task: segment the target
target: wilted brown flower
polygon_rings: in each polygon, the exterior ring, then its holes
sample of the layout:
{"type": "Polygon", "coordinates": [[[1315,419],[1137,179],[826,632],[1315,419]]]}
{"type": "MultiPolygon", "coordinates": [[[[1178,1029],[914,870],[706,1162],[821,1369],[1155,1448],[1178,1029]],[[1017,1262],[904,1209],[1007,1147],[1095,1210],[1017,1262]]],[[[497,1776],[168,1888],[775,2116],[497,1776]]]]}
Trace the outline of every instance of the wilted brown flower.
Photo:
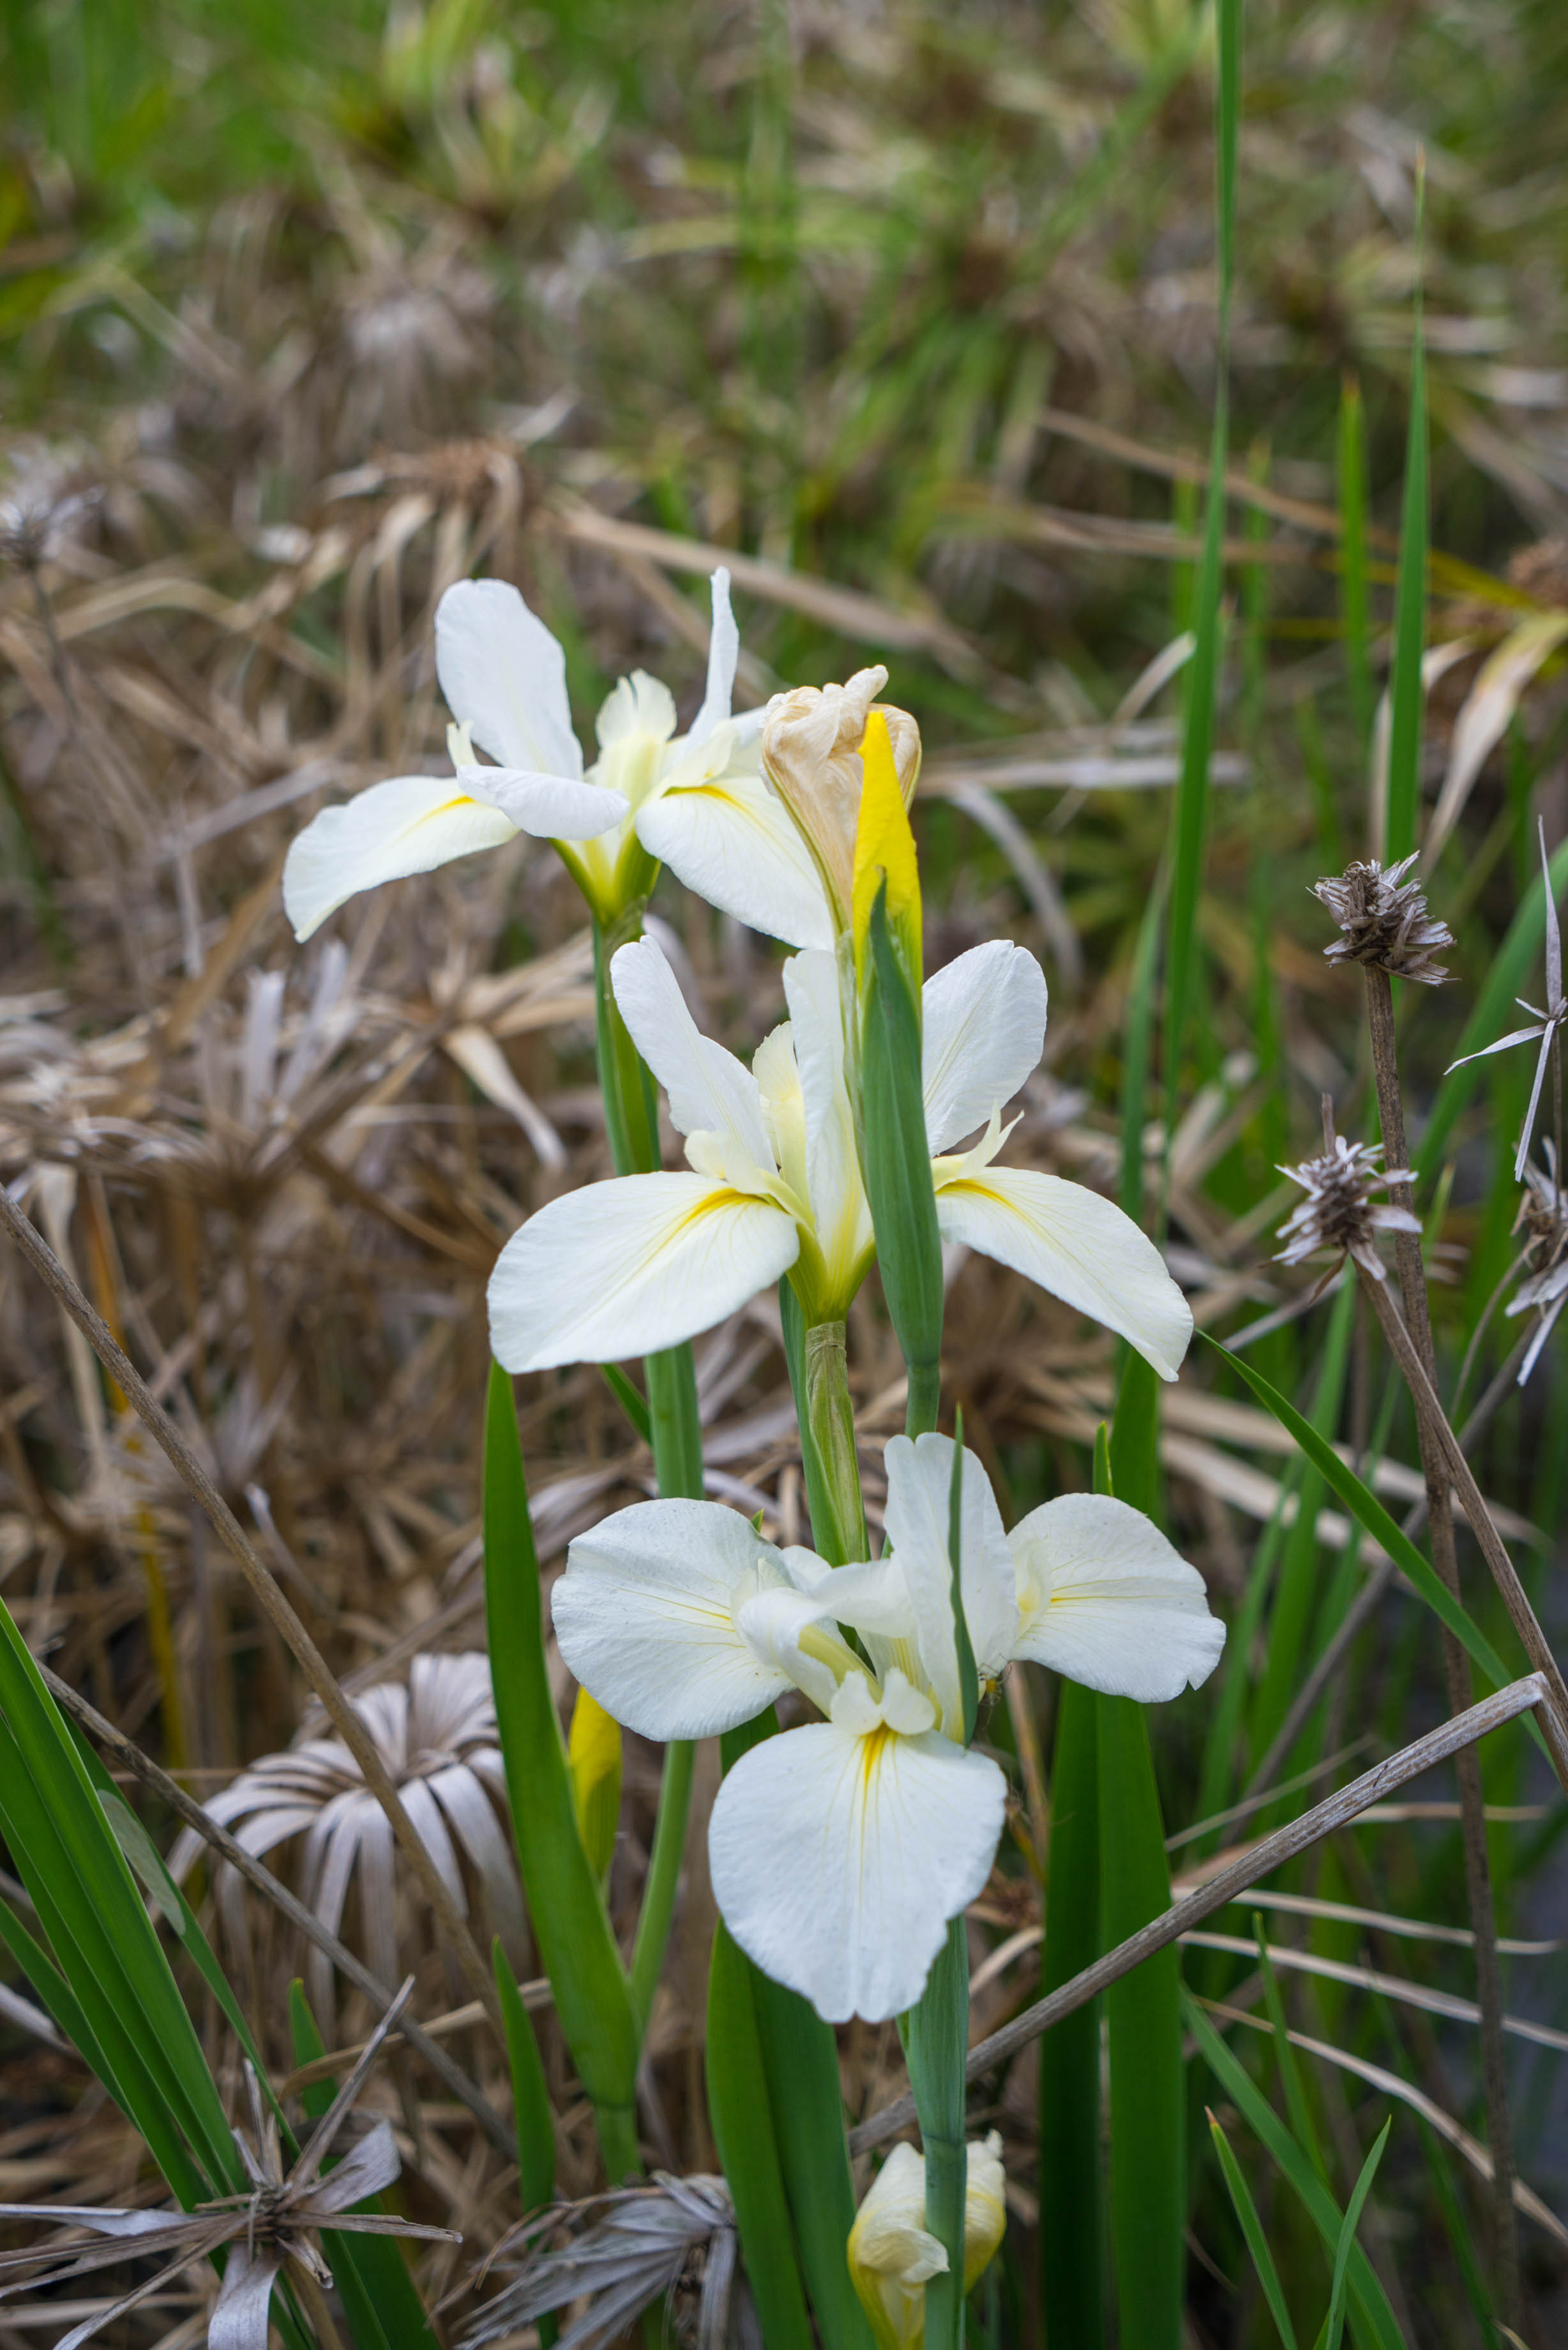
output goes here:
{"type": "MultiPolygon", "coordinates": [[[[524,1914],[514,1863],[497,1811],[505,1783],[487,1657],[479,1653],[415,1657],[407,1683],[383,1682],[351,1700],[383,1759],[416,1831],[464,1913],[468,1906],[458,1854],[465,1855],[484,1887],[492,1925],[514,1953],[523,1949],[524,1914]]],[[[385,1981],[398,1974],[394,1846],[385,1815],[348,1750],[313,1707],[293,1747],[258,1760],[203,1807],[258,1858],[303,1831],[306,1836],[302,1893],[330,1931],[338,1931],[351,1880],[358,1873],[361,1913],[370,1964],[385,1981]]],[[[243,1935],[242,1881],[226,1864],[218,1871],[217,1888],[227,1929],[237,1945],[243,1935]]],[[[333,2013],[329,1962],[313,1948],[306,1960],[313,2003],[323,2017],[333,2013]]],[[[169,1866],[178,1880],[206,1848],[195,1830],[186,1830],[175,1844],[169,1866]]]]}
{"type": "Polygon", "coordinates": [[[1560,1179],[1553,1145],[1549,1139],[1544,1146],[1549,1172],[1529,1163],[1524,1170],[1525,1187],[1513,1229],[1526,1231],[1525,1253],[1532,1268],[1504,1311],[1511,1317],[1534,1308],[1539,1314],[1538,1326],[1519,1370],[1518,1384],[1526,1383],[1552,1331],[1568,1302],[1568,1203],[1560,1179]]]}
{"type": "Polygon", "coordinates": [[[510,2336],[547,2312],[586,2298],[587,2304],[560,2339],[557,2350],[596,2350],[632,2331],[640,2314],[663,2298],[670,2302],[679,2341],[694,2341],[694,2350],[761,2350],[761,2334],[738,2258],[734,2210],[729,2187],[720,2176],[655,2173],[651,2184],[615,2191],[575,2207],[556,2208],[525,2223],[520,2233],[533,2246],[514,2281],[483,2307],[462,2338],[460,2350],[482,2350],[503,2335],[510,2336]],[[546,2230],[573,2217],[592,2218],[592,2224],[562,2245],[546,2249],[540,2241],[546,2230]]]}
{"type": "Polygon", "coordinates": [[[1348,1254],[1376,1280],[1385,1281],[1387,1272],[1376,1246],[1376,1234],[1386,1231],[1420,1232],[1419,1222],[1410,1211],[1373,1201],[1372,1193],[1392,1180],[1407,1180],[1400,1171],[1379,1170],[1382,1145],[1354,1144],[1334,1134],[1325,1102],[1325,1149],[1321,1156],[1279,1170],[1303,1187],[1307,1195],[1277,1232],[1287,1243],[1275,1261],[1295,1265],[1324,1251],[1340,1259],[1348,1254]]]}
{"type": "MultiPolygon", "coordinates": [[[[0,2218],[56,2220],[66,2229],[47,2242],[0,2256],[0,2272],[21,2280],[0,2292],[39,2291],[127,2260],[164,2258],[164,2265],[118,2300],[105,2303],[61,2336],[57,2350],[72,2350],[151,2295],[198,2258],[228,2246],[223,2281],[208,2323],[207,2350],[266,2350],[274,2285],[290,2268],[330,2288],[333,2275],[312,2239],[322,2230],[460,2242],[457,2232],[381,2214],[354,2212],[349,2208],[391,2184],[400,2173],[400,2158],[389,2123],[378,2121],[327,2177],[321,2168],[389,2031],[412,1993],[412,1978],[404,1983],[334,2100],[286,2175],[276,2113],[264,2110],[255,2074],[246,2066],[254,2140],[234,2133],[251,2188],[189,2211],[36,2205],[0,2205],[0,2218]],[[99,2246],[79,2241],[78,2230],[110,2239],[99,2246]]],[[[47,2303],[9,2313],[13,2321],[48,2314],[47,2303]]]]}
{"type": "Polygon", "coordinates": [[[1416,853],[1386,868],[1375,860],[1351,862],[1342,876],[1323,878],[1312,886],[1313,893],[1332,911],[1343,936],[1324,950],[1328,961],[1354,961],[1384,970],[1391,975],[1428,984],[1440,984],[1449,974],[1432,959],[1436,952],[1455,943],[1448,926],[1429,914],[1424,892],[1417,881],[1403,879],[1416,860],[1416,853]]]}
{"type": "Polygon", "coordinates": [[[916,786],[921,760],[918,723],[908,712],[875,700],[888,680],[886,669],[878,665],[856,673],[846,684],[798,689],[774,696],[766,707],[762,733],[763,766],[810,850],[822,879],[836,932],[849,929],[855,848],[863,779],[860,749],[869,712],[877,707],[887,721],[899,785],[908,806],[916,786]]]}

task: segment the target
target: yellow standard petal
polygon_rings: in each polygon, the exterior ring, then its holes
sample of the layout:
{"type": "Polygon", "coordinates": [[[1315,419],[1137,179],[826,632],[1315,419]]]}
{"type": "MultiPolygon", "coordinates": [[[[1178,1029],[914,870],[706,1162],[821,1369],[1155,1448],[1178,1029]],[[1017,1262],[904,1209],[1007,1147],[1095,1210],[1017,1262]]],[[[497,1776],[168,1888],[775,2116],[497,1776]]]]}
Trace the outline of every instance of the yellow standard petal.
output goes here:
{"type": "Polygon", "coordinates": [[[856,837],[853,874],[852,924],[857,971],[863,972],[872,908],[885,877],[888,917],[913,984],[919,987],[921,972],[921,901],[915,846],[885,715],[875,707],[868,712],[861,750],[863,782],[856,837]]]}
{"type": "Polygon", "coordinates": [[[568,1761],[575,1811],[583,1845],[592,1868],[602,1877],[608,1868],[618,1827],[622,1773],[622,1743],[619,1725],[586,1688],[578,1688],[568,1738],[568,1761]]]}

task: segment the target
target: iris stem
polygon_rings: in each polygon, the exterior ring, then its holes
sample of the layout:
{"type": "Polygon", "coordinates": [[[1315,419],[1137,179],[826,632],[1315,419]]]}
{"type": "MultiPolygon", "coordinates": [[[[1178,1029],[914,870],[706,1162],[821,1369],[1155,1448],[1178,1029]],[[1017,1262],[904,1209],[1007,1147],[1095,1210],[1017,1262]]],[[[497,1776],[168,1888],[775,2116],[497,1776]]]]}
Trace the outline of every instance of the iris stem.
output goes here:
{"type": "Polygon", "coordinates": [[[934,1962],[918,2004],[898,2021],[921,2134],[925,2165],[925,2226],[948,2252],[947,2270],[926,2282],[924,2350],[962,2350],[964,2288],[963,2284],[967,2150],[965,2139],[965,2091],[969,2009],[969,1969],[966,1923],[961,1915],[950,1921],[945,1945],[934,1962]]]}
{"type": "Polygon", "coordinates": [[[836,1566],[869,1557],[846,1367],[846,1326],[842,1321],[806,1325],[801,1305],[786,1277],[780,1284],[780,1303],[786,1356],[799,1426],[813,1545],[826,1564],[836,1566]]]}
{"type": "MultiPolygon", "coordinates": [[[[642,901],[638,899],[607,928],[595,916],[593,937],[597,1060],[612,1154],[618,1175],[657,1171],[661,1163],[653,1085],[617,1006],[608,975],[617,949],[641,937],[642,901]]],[[[666,1749],[651,1855],[634,1948],[630,1986],[640,2025],[645,2030],[668,1943],[683,1857],[692,1783],[694,1750],[689,1742],[676,1742],[666,1749]]],[[[691,1346],[685,1343],[645,1357],[645,1382],[657,1484],[660,1497],[701,1498],[704,1491],[700,1414],[691,1346]]],[[[600,2133],[612,2178],[616,2176],[601,2119],[600,2133]]],[[[629,2121],[631,2154],[636,2160],[635,2118],[629,2121]]]]}

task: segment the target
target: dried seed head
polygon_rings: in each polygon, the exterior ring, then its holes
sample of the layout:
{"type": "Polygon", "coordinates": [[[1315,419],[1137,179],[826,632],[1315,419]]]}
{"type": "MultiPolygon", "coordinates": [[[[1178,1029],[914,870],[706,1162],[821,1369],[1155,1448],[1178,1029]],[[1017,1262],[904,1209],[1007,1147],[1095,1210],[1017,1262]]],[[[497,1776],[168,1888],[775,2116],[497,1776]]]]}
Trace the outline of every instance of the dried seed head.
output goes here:
{"type": "Polygon", "coordinates": [[[1385,1281],[1387,1272],[1376,1246],[1376,1233],[1386,1231],[1420,1232],[1419,1221],[1409,1211],[1373,1201],[1372,1194],[1392,1180],[1407,1180],[1401,1171],[1380,1170],[1381,1145],[1353,1144],[1334,1133],[1325,1101],[1325,1149],[1323,1155],[1281,1171],[1303,1187],[1306,1195],[1277,1233],[1287,1243],[1275,1260],[1295,1265],[1324,1251],[1340,1259],[1348,1254],[1374,1278],[1385,1281]]]}
{"type": "Polygon", "coordinates": [[[1504,1311],[1511,1317],[1534,1309],[1538,1316],[1537,1328],[1518,1373],[1518,1385],[1525,1385],[1553,1328],[1568,1305],[1568,1200],[1559,1178],[1554,1147],[1550,1140],[1544,1145],[1549,1171],[1544,1173],[1532,1162],[1524,1168],[1525,1185],[1513,1229],[1525,1234],[1524,1258],[1530,1269],[1504,1311]]]}
{"type": "Polygon", "coordinates": [[[1447,925],[1430,916],[1420,884],[1403,878],[1416,860],[1415,854],[1385,869],[1377,861],[1352,862],[1342,876],[1323,878],[1313,886],[1313,893],[1332,911],[1343,935],[1324,951],[1328,961],[1355,961],[1379,968],[1390,974],[1428,984],[1441,983],[1449,973],[1432,959],[1437,951],[1455,943],[1447,925]]]}

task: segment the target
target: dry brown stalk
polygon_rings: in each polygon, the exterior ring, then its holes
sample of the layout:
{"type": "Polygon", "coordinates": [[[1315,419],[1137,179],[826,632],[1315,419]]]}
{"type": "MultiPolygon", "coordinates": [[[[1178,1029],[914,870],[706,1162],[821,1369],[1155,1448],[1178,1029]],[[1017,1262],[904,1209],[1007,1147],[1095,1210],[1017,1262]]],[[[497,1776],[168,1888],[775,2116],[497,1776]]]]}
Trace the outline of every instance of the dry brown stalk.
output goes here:
{"type": "MultiPolygon", "coordinates": [[[[47,1666],[39,1669],[54,1698],[95,1742],[113,1754],[317,1948],[384,2015],[397,1998],[291,1891],[151,1758],[47,1666]]],[[[405,2012],[399,2020],[398,2033],[424,2058],[446,2086],[469,2109],[491,2142],[507,2159],[516,2159],[515,2134],[448,2053],[405,2012]]],[[[483,2011],[475,2003],[467,2020],[477,2020],[483,2011]]]]}
{"type": "Polygon", "coordinates": [[[182,1481],[206,1513],[244,1575],[263,1612],[287,1646],[383,1810],[406,1858],[495,2030],[504,2040],[493,1980],[463,1918],[415,1831],[370,1736],[345,1696],[313,1639],[203,1467],[74,1280],[4,1188],[0,1186],[0,1217],[21,1251],[72,1319],[154,1437],[182,1481]]]}
{"type": "Polygon", "coordinates": [[[1426,1413],[1439,1438],[1449,1477],[1533,1669],[1543,1678],[1551,1697],[1551,1707],[1542,1712],[1542,1730],[1558,1774],[1568,1793],[1568,1689],[1529,1599],[1397,1309],[1385,1285],[1366,1280],[1365,1286],[1420,1413],[1426,1413]]]}
{"type": "MultiPolygon", "coordinates": [[[[1493,2158],[1492,2229],[1501,2305],[1507,2319],[1516,2320],[1522,2305],[1514,2187],[1514,2171],[1495,1914],[1479,1761],[1472,1748],[1456,1758],[1468,1901],[1473,1934],[1488,2137],[1493,2158]]],[[[1391,981],[1384,962],[1368,959],[1364,966],[1372,1056],[1386,1167],[1403,1171],[1408,1165],[1391,981]]],[[[1435,1570],[1456,1600],[1461,1593],[1441,1437],[1428,1411],[1417,1403],[1417,1436],[1427,1493],[1431,1554],[1435,1570]]],[[[1437,1362],[1419,1232],[1396,1228],[1393,1240],[1406,1322],[1432,1395],[1436,1399],[1437,1362]]],[[[1426,919],[1424,897],[1407,889],[1382,892],[1398,902],[1398,928],[1416,942],[1407,951],[1421,979],[1442,976],[1429,965],[1426,940],[1440,944],[1451,935],[1426,919]]],[[[1445,1626],[1440,1636],[1449,1707],[1461,1709],[1474,1696],[1469,1660],[1458,1638],[1445,1626]]],[[[1389,1201],[1414,1215],[1414,1187],[1407,1172],[1389,1173],[1389,1201]]]]}
{"type": "MultiPolygon", "coordinates": [[[[971,2082],[995,2068],[1207,1916],[1236,1898],[1251,1886],[1436,1764],[1449,1758],[1503,1723],[1532,1710],[1542,1721],[1552,1704],[1544,1675],[1532,1672],[1498,1691],[1403,1749],[1256,1846],[970,2052],[965,2071],[971,2082]]],[[[915,2119],[914,2099],[908,2095],[861,2123],[849,2136],[851,2151],[857,2154],[895,2136],[915,2119]]]]}

